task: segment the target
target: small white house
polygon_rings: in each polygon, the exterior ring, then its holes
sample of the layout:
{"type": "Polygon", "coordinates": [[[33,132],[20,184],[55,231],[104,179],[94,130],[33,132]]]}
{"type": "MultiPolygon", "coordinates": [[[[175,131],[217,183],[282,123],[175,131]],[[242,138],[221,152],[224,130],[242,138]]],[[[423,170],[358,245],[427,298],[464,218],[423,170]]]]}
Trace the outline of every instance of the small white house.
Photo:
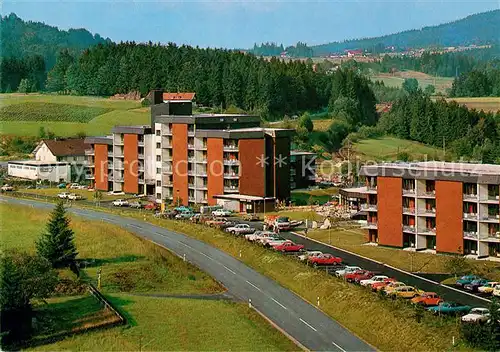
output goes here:
{"type": "Polygon", "coordinates": [[[41,140],[33,152],[36,161],[54,162],[59,161],[82,165],[86,164],[85,150],[90,148],[90,146],[84,143],[84,139],[57,139],[53,140],[45,139],[46,140],[41,140]]]}
{"type": "Polygon", "coordinates": [[[69,182],[71,179],[71,165],[66,162],[51,162],[32,160],[28,160],[24,161],[12,161],[8,162],[8,175],[14,177],[32,180],[46,180],[54,182],[69,182]]]}

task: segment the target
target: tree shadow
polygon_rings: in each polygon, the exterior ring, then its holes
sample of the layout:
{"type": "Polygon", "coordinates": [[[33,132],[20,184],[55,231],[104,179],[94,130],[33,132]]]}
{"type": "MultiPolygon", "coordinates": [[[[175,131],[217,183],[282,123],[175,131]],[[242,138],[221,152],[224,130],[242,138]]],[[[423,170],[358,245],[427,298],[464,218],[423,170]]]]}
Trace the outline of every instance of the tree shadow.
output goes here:
{"type": "Polygon", "coordinates": [[[137,322],[131,314],[124,309],[124,307],[135,302],[134,300],[122,297],[120,297],[109,295],[105,295],[106,298],[119,313],[126,319],[127,323],[127,327],[132,327],[137,326],[137,322]]]}
{"type": "Polygon", "coordinates": [[[132,255],[124,255],[119,257],[111,258],[98,258],[100,259],[92,258],[87,258],[79,259],[78,262],[80,269],[103,266],[103,265],[108,264],[125,263],[137,261],[146,257],[142,256],[132,255]]]}

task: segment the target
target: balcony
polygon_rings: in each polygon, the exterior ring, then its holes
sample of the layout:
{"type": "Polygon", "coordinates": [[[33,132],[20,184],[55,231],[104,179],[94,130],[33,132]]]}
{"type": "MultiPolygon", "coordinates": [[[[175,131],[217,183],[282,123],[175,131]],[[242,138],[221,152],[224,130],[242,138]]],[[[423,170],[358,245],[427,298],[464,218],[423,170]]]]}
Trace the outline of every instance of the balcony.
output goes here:
{"type": "Polygon", "coordinates": [[[365,226],[364,224],[362,227],[364,229],[371,229],[373,230],[378,228],[378,223],[376,222],[370,221],[372,222],[367,222],[365,226]]]}
{"type": "Polygon", "coordinates": [[[207,171],[205,170],[199,170],[198,172],[197,170],[196,176],[205,177],[207,177],[207,171]]]}
{"type": "Polygon", "coordinates": [[[500,200],[500,197],[497,195],[488,195],[488,197],[483,198],[485,199],[480,199],[480,202],[484,203],[493,204],[499,204],[500,200]]]}
{"type": "Polygon", "coordinates": [[[436,214],[436,210],[434,209],[423,209],[418,211],[418,215],[423,216],[429,216],[434,217],[436,214]]]}
{"type": "Polygon", "coordinates": [[[500,219],[500,215],[498,214],[496,215],[490,214],[488,215],[484,215],[479,218],[480,221],[483,222],[495,223],[499,223],[500,219]]]}
{"type": "Polygon", "coordinates": [[[477,201],[478,197],[477,194],[463,194],[463,199],[466,200],[470,200],[477,201]]]}
{"type": "Polygon", "coordinates": [[[198,159],[200,158],[196,159],[196,163],[207,163],[207,159],[206,158],[198,159]]]}
{"type": "Polygon", "coordinates": [[[92,168],[96,167],[95,166],[94,162],[92,161],[93,162],[89,162],[87,165],[87,167],[92,168]]]}
{"type": "Polygon", "coordinates": [[[188,188],[195,188],[195,187],[194,183],[188,183],[188,188]]]}
{"type": "Polygon", "coordinates": [[[188,158],[188,162],[194,163],[195,161],[196,163],[196,158],[193,156],[189,157],[188,158]]]}
{"type": "Polygon", "coordinates": [[[207,184],[199,184],[195,187],[199,190],[207,190],[208,188],[207,189],[207,184]]]}
{"type": "Polygon", "coordinates": [[[194,196],[189,196],[188,199],[188,201],[193,202],[197,201],[196,200],[194,196]]]}
{"type": "Polygon", "coordinates": [[[224,173],[224,178],[229,179],[238,179],[239,177],[240,176],[236,173],[224,173]]]}
{"type": "Polygon", "coordinates": [[[162,130],[162,135],[165,136],[171,136],[172,134],[172,133],[171,129],[167,128],[162,130]]]}
{"type": "Polygon", "coordinates": [[[478,214],[476,213],[464,213],[463,216],[464,219],[471,220],[476,220],[474,221],[478,220],[478,214]]]}
{"type": "Polygon", "coordinates": [[[415,208],[410,208],[404,207],[403,209],[403,213],[406,214],[414,215],[415,213],[415,208]]]}
{"type": "Polygon", "coordinates": [[[361,205],[361,210],[367,211],[371,211],[373,212],[377,211],[378,208],[376,204],[368,204],[366,203],[361,205]]]}
{"type": "Polygon", "coordinates": [[[202,145],[197,148],[201,150],[206,150],[207,148],[207,144],[202,144],[202,145]]]}
{"type": "Polygon", "coordinates": [[[223,164],[226,165],[239,165],[239,160],[233,159],[224,159],[223,164]]]}
{"type": "Polygon", "coordinates": [[[224,192],[238,193],[239,191],[239,187],[237,186],[224,186],[224,192]]]}
{"type": "Polygon", "coordinates": [[[138,183],[140,184],[144,184],[145,183],[145,179],[143,178],[138,178],[138,183]]]}
{"type": "Polygon", "coordinates": [[[193,170],[188,170],[187,174],[190,176],[195,176],[196,174],[197,173],[193,170]]]}
{"type": "Polygon", "coordinates": [[[138,167],[138,171],[144,172],[144,165],[143,164],[139,164],[138,167]]]}
{"type": "Polygon", "coordinates": [[[415,226],[411,225],[403,225],[403,232],[405,232],[414,234],[416,233],[416,229],[415,226]]]}
{"type": "Polygon", "coordinates": [[[432,199],[435,198],[435,190],[433,191],[429,191],[423,192],[419,195],[418,196],[418,197],[423,198],[428,198],[432,199]]]}
{"type": "Polygon", "coordinates": [[[124,182],[124,180],[123,176],[116,176],[115,178],[114,176],[114,181],[117,182],[124,182]]]}
{"type": "Polygon", "coordinates": [[[424,229],[419,230],[421,229],[418,230],[418,234],[425,235],[430,235],[435,236],[436,234],[436,228],[422,228],[424,229]]]}
{"type": "Polygon", "coordinates": [[[238,145],[224,145],[223,147],[223,151],[230,152],[234,152],[238,151],[238,145]]]}
{"type": "Polygon", "coordinates": [[[187,135],[191,137],[194,137],[195,135],[195,131],[193,130],[188,130],[187,135]]]}
{"type": "Polygon", "coordinates": [[[114,139],[114,144],[117,145],[122,145],[124,144],[124,140],[122,139],[114,139]]]}
{"type": "Polygon", "coordinates": [[[91,156],[95,155],[95,153],[94,149],[87,149],[89,150],[85,150],[85,155],[91,156]]]}
{"type": "Polygon", "coordinates": [[[108,151],[107,155],[109,156],[107,157],[113,157],[113,152],[112,151],[108,151]]]}
{"type": "Polygon", "coordinates": [[[403,189],[402,192],[403,195],[410,196],[415,196],[416,192],[415,193],[415,189],[403,189]]]}
{"type": "Polygon", "coordinates": [[[95,178],[95,176],[91,174],[86,174],[85,177],[86,180],[94,180],[95,178]]]}
{"type": "Polygon", "coordinates": [[[142,146],[143,147],[145,143],[144,140],[139,140],[138,142],[138,146],[142,146]]]}
{"type": "Polygon", "coordinates": [[[477,240],[478,238],[478,233],[475,231],[464,231],[463,234],[463,238],[466,239],[473,239],[477,240]]]}
{"type": "Polygon", "coordinates": [[[195,145],[193,144],[188,144],[188,149],[195,149],[195,145]]]}
{"type": "Polygon", "coordinates": [[[139,159],[144,159],[144,154],[143,153],[139,153],[138,156],[139,159]]]}
{"type": "Polygon", "coordinates": [[[124,164],[122,163],[114,163],[113,166],[114,169],[121,169],[123,170],[124,168],[124,164]]]}

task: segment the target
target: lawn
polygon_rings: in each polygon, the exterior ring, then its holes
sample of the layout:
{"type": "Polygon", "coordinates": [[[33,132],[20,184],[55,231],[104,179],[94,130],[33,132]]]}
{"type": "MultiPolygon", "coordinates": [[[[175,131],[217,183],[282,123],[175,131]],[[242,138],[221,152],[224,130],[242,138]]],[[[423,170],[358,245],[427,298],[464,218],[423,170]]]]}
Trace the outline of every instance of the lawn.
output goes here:
{"type": "Polygon", "coordinates": [[[500,97],[464,97],[462,98],[450,98],[446,100],[451,101],[455,101],[462,105],[466,106],[470,109],[483,110],[487,112],[495,112],[500,111],[500,97]]]}
{"type": "MultiPolygon", "coordinates": [[[[148,350],[296,350],[296,346],[245,304],[225,301],[141,296],[137,294],[209,294],[222,292],[223,288],[209,276],[166,250],[138,237],[123,229],[114,225],[71,216],[71,225],[74,230],[79,259],[85,260],[87,266],[83,271],[83,278],[95,282],[98,267],[102,269],[102,291],[127,318],[129,326],[76,335],[53,344],[39,347],[44,350],[139,350],[141,346],[148,350]]],[[[37,337],[42,338],[52,333],[74,329],[103,317],[93,301],[87,297],[73,296],[50,298],[47,306],[39,307],[42,321],[37,337]]],[[[2,239],[0,250],[15,248],[35,251],[35,242],[46,223],[48,212],[28,207],[0,204],[2,223],[0,235],[2,239]]]]}
{"type": "Polygon", "coordinates": [[[441,149],[416,142],[387,136],[381,138],[361,140],[353,144],[353,150],[355,154],[365,161],[389,161],[398,160],[398,153],[408,153],[411,161],[429,159],[429,160],[442,159],[443,153],[441,149]]]}
{"type": "Polygon", "coordinates": [[[148,124],[150,120],[149,108],[141,108],[140,103],[136,101],[112,100],[107,98],[32,94],[27,95],[11,94],[0,94],[0,105],[4,110],[14,112],[8,115],[9,121],[2,121],[1,133],[6,134],[28,136],[37,136],[41,126],[59,136],[73,136],[80,132],[89,135],[107,135],[115,125],[133,125],[148,124]]]}
{"type": "Polygon", "coordinates": [[[298,202],[302,203],[307,204],[311,201],[315,203],[323,204],[331,200],[332,195],[338,194],[338,188],[333,187],[325,189],[301,190],[293,190],[291,193],[291,198],[293,202],[298,202]]]}

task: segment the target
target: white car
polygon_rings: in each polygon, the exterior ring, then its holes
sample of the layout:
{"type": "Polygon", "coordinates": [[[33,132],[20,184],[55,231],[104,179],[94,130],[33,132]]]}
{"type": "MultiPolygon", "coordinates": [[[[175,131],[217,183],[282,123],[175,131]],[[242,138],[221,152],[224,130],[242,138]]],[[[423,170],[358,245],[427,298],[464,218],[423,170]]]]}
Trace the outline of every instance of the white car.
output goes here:
{"type": "Polygon", "coordinates": [[[118,199],[114,201],[111,203],[115,206],[121,207],[124,206],[128,206],[129,204],[127,200],[118,199]]]}
{"type": "Polygon", "coordinates": [[[495,287],[500,283],[498,282],[491,281],[493,282],[489,282],[485,285],[478,288],[478,292],[481,293],[492,294],[493,291],[495,287]]]}
{"type": "Polygon", "coordinates": [[[70,193],[66,192],[61,192],[63,193],[59,193],[57,196],[58,198],[63,199],[67,199],[69,197],[70,193]]]}
{"type": "Polygon", "coordinates": [[[500,297],[500,284],[499,284],[495,286],[492,293],[493,296],[500,297]]]}
{"type": "Polygon", "coordinates": [[[254,233],[245,235],[245,239],[252,242],[257,241],[265,237],[273,234],[272,232],[266,231],[255,231],[254,233]]]}
{"type": "Polygon", "coordinates": [[[73,194],[69,194],[67,197],[67,199],[72,200],[79,200],[84,198],[80,195],[72,193],[73,194]]]}
{"type": "Polygon", "coordinates": [[[462,315],[461,321],[464,322],[483,323],[488,321],[490,316],[489,310],[486,308],[472,308],[469,313],[463,316],[462,315]]]}
{"type": "Polygon", "coordinates": [[[3,191],[13,191],[13,187],[7,184],[6,184],[2,186],[1,189],[3,191]]]}
{"type": "Polygon", "coordinates": [[[70,185],[70,189],[80,189],[81,186],[77,183],[73,183],[70,185]]]}
{"type": "Polygon", "coordinates": [[[303,254],[298,256],[298,259],[301,261],[305,261],[312,257],[317,257],[322,255],[323,253],[320,251],[305,251],[307,252],[303,254]]]}
{"type": "Polygon", "coordinates": [[[347,266],[343,268],[343,269],[335,271],[335,275],[340,277],[344,276],[349,273],[362,270],[360,267],[356,266],[347,266]]]}
{"type": "Polygon", "coordinates": [[[261,244],[266,247],[272,247],[276,246],[281,245],[286,242],[290,242],[289,240],[282,238],[276,235],[264,239],[260,241],[261,244]]]}
{"type": "Polygon", "coordinates": [[[231,216],[232,214],[233,213],[229,210],[225,209],[219,209],[212,211],[212,215],[215,216],[222,217],[231,216]]]}
{"type": "Polygon", "coordinates": [[[389,277],[382,275],[376,275],[369,279],[361,280],[360,283],[361,286],[368,286],[374,283],[383,281],[389,277]]]}
{"type": "Polygon", "coordinates": [[[227,232],[237,235],[242,235],[252,233],[256,232],[255,231],[255,229],[251,227],[247,224],[237,224],[237,225],[230,227],[227,228],[226,231],[227,232]]]}

